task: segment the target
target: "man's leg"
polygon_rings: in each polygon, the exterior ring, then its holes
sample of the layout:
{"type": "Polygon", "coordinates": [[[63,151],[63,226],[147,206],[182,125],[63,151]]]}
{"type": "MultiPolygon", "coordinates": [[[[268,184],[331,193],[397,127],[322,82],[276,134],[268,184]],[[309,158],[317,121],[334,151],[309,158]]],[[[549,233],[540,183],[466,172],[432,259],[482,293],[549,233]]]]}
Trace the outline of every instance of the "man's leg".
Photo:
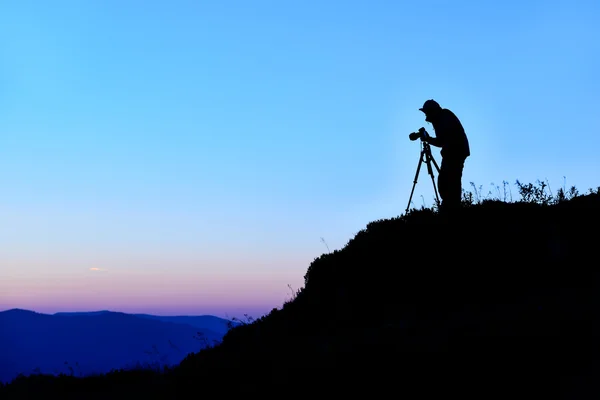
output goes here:
{"type": "Polygon", "coordinates": [[[445,204],[447,203],[448,195],[447,186],[448,188],[448,162],[442,158],[441,162],[440,169],[438,176],[438,191],[440,198],[440,212],[445,208],[445,204]]]}
{"type": "Polygon", "coordinates": [[[459,160],[454,160],[450,163],[448,163],[447,174],[448,187],[447,190],[448,192],[447,197],[452,208],[459,208],[461,204],[462,198],[462,176],[464,165],[464,160],[457,159],[459,160]]]}
{"type": "Polygon", "coordinates": [[[464,165],[464,160],[446,159],[442,159],[442,164],[440,168],[440,172],[438,179],[439,192],[442,199],[442,208],[445,210],[452,209],[456,209],[460,207],[462,198],[462,173],[464,165]]]}

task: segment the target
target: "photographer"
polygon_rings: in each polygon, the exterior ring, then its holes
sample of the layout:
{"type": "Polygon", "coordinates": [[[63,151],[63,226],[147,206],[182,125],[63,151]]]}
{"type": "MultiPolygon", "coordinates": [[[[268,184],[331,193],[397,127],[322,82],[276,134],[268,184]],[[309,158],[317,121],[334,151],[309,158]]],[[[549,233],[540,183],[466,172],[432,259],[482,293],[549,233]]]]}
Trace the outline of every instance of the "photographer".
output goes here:
{"type": "Polygon", "coordinates": [[[443,211],[459,208],[461,204],[462,192],[461,180],[465,161],[470,154],[469,142],[463,127],[460,121],[453,112],[448,109],[443,108],[434,100],[427,100],[419,110],[423,112],[426,116],[425,120],[433,125],[436,136],[430,137],[424,129],[420,130],[423,140],[432,145],[441,148],[440,154],[442,158],[441,165],[438,177],[438,187],[439,193],[442,199],[440,207],[443,211]]]}

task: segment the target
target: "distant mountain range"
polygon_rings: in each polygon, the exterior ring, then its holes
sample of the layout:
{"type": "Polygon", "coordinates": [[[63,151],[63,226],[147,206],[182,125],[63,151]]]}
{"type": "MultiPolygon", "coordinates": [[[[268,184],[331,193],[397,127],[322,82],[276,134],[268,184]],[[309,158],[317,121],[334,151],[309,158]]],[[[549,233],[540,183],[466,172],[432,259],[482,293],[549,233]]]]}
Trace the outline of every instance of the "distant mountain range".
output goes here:
{"type": "MultiPolygon", "coordinates": [[[[232,321],[218,317],[209,315],[195,316],[159,316],[147,314],[128,314],[136,317],[147,318],[164,322],[170,322],[190,325],[203,330],[208,330],[223,335],[228,329],[229,324],[235,324],[232,321]]],[[[111,311],[98,311],[94,312],[61,312],[52,314],[56,316],[93,316],[110,313],[114,313],[111,311]]]]}
{"type": "Polygon", "coordinates": [[[108,372],[113,369],[128,368],[140,365],[173,365],[179,363],[187,354],[198,351],[208,345],[218,343],[229,328],[230,321],[214,316],[159,316],[144,314],[130,314],[108,311],[43,314],[27,310],[14,309],[0,312],[0,382],[8,382],[21,373],[27,375],[37,372],[54,374],[63,373],[79,375],[108,372]]]}

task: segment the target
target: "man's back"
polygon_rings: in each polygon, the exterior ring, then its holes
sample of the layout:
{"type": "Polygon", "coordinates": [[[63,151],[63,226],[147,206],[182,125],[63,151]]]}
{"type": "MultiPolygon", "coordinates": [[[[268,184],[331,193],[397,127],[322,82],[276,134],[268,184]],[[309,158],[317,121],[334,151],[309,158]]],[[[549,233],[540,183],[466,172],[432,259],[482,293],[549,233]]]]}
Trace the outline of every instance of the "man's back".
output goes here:
{"type": "Polygon", "coordinates": [[[470,148],[467,136],[461,123],[457,116],[449,109],[443,108],[441,111],[441,115],[438,121],[432,123],[436,134],[436,137],[440,139],[443,144],[441,152],[442,157],[464,159],[470,156],[470,148]]]}

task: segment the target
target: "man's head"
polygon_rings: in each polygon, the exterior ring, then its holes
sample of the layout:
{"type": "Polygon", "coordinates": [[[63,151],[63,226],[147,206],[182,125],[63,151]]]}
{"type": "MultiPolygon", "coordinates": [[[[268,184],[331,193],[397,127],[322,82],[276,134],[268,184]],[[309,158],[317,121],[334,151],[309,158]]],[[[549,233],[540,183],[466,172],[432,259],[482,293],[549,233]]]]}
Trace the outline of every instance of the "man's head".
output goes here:
{"type": "Polygon", "coordinates": [[[442,110],[441,106],[433,99],[428,99],[419,110],[423,112],[426,116],[425,120],[428,122],[433,122],[437,119],[440,114],[442,110]]]}

